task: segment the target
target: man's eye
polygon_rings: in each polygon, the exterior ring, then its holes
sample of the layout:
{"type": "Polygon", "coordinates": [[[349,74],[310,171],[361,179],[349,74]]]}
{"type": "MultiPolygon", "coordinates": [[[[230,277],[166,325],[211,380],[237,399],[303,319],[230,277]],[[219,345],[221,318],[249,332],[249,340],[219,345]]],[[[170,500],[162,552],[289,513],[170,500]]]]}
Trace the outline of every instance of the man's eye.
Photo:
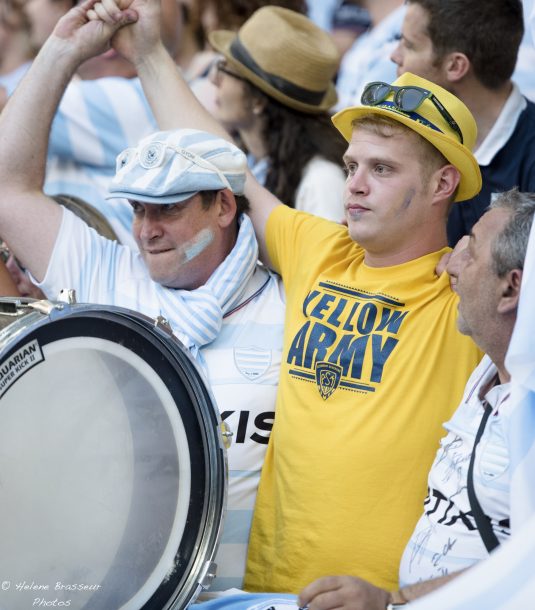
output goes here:
{"type": "Polygon", "coordinates": [[[358,166],[354,163],[349,163],[351,164],[346,164],[344,167],[344,171],[346,174],[346,176],[352,176],[355,174],[357,167],[358,166]]]}
{"type": "Polygon", "coordinates": [[[176,216],[180,214],[183,209],[183,205],[177,203],[172,204],[165,204],[161,206],[160,211],[161,214],[167,216],[176,216]]]}

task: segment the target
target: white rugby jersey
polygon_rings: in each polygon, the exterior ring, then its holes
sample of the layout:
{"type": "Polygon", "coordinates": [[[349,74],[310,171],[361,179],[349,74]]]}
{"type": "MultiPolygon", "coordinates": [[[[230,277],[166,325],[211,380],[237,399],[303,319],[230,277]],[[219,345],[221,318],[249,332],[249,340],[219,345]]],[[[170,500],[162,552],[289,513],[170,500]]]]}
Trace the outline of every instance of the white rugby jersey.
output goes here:
{"type": "MultiPolygon", "coordinates": [[[[485,409],[478,394],[496,374],[497,369],[486,354],[467,382],[463,399],[450,420],[443,425],[449,433],[442,439],[428,478],[428,495],[424,503],[424,512],[418,522],[401,559],[400,568],[400,585],[405,586],[417,582],[448,575],[471,566],[488,555],[472,513],[467,491],[467,474],[476,435],[485,409]]],[[[510,394],[510,383],[493,386],[484,396],[493,410],[476,450],[473,474],[474,489],[483,511],[491,520],[494,533],[501,542],[507,541],[510,533],[509,520],[510,513],[509,454],[504,421],[508,407],[510,394]]]]}
{"type": "MultiPolygon", "coordinates": [[[[259,265],[249,282],[251,288],[245,291],[245,299],[226,314],[220,334],[214,342],[201,348],[208,372],[209,382],[221,415],[233,432],[232,443],[227,455],[229,467],[229,494],[221,543],[215,560],[218,565],[217,577],[210,587],[210,592],[242,586],[250,527],[260,473],[273,421],[282,347],[284,322],[284,295],[280,278],[259,265]],[[246,298],[256,294],[250,301],[246,298]]],[[[64,210],[62,223],[45,278],[40,287],[51,298],[55,298],[62,288],[75,288],[78,302],[95,303],[129,308],[154,318],[162,314],[173,327],[173,310],[168,308],[170,291],[151,280],[140,256],[128,248],[100,236],[68,210],[64,210]]]]}

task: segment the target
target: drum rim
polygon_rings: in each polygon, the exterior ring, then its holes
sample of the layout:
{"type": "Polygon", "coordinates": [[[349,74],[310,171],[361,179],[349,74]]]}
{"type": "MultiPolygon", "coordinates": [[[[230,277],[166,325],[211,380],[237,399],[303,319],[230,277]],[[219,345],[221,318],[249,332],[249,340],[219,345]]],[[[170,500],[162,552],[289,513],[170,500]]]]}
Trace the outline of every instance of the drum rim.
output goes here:
{"type": "MultiPolygon", "coordinates": [[[[214,396],[205,379],[204,374],[189,352],[161,320],[155,320],[139,312],[118,306],[89,304],[74,304],[46,301],[51,307],[47,314],[32,307],[35,303],[43,303],[33,299],[0,297],[0,306],[11,304],[22,312],[15,317],[12,323],[0,330],[0,363],[20,346],[26,336],[53,322],[60,322],[65,319],[87,318],[93,316],[121,323],[126,321],[131,325],[137,326],[152,337],[165,352],[168,360],[181,370],[180,380],[194,405],[196,416],[204,442],[203,452],[205,456],[206,475],[204,509],[198,530],[195,534],[195,555],[188,558],[188,569],[163,606],[157,606],[163,610],[176,610],[187,607],[209,583],[223,527],[223,517],[226,511],[228,482],[227,477],[228,468],[226,451],[221,433],[222,422],[214,396]]],[[[155,610],[153,599],[163,585],[163,581],[140,610],[155,610]]]]}

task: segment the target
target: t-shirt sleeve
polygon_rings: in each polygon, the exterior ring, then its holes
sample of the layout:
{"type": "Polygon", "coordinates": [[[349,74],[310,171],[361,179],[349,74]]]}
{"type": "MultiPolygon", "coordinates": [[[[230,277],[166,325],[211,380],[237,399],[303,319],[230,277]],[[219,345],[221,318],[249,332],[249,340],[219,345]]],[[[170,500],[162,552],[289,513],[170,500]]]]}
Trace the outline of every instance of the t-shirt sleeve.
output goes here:
{"type": "Polygon", "coordinates": [[[325,219],[281,205],[275,208],[268,219],[266,230],[266,241],[268,253],[274,269],[281,275],[286,285],[290,282],[293,276],[309,266],[309,262],[318,260],[318,252],[332,251],[337,242],[347,242],[347,227],[325,219]]]}
{"type": "Polygon", "coordinates": [[[127,248],[101,236],[70,211],[64,208],[62,221],[43,282],[37,284],[49,298],[56,299],[61,289],[75,289],[78,302],[113,302],[115,283],[114,269],[121,263],[128,264],[127,258],[132,256],[127,248]]]}

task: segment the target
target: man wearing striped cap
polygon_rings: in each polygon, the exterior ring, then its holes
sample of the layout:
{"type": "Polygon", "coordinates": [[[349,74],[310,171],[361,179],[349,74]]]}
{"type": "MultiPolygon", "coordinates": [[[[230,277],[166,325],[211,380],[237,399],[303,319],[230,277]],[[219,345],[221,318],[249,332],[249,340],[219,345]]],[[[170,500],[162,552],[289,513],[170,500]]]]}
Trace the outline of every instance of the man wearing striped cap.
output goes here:
{"type": "MultiPolygon", "coordinates": [[[[60,87],[50,87],[49,74],[68,73],[84,57],[72,47],[59,58],[55,53],[65,47],[60,32],[66,21],[59,21],[59,34],[49,39],[5,109],[2,131],[5,137],[0,155],[3,186],[0,204],[0,230],[14,254],[29,271],[49,298],[56,298],[62,288],[75,288],[78,301],[130,308],[154,318],[163,316],[206,374],[222,417],[236,434],[228,455],[230,477],[228,507],[223,536],[216,560],[220,567],[217,581],[212,585],[216,590],[242,586],[248,537],[260,471],[273,421],[281,353],[284,303],[279,278],[257,262],[258,247],[243,195],[246,156],[232,144],[207,132],[189,129],[157,132],[118,156],[116,173],[110,188],[110,198],[128,198],[134,211],[133,234],[140,252],[101,237],[74,214],[55,203],[42,192],[49,126],[68,79],[62,77],[60,87]]],[[[78,17],[82,9],[74,8],[69,15],[78,17]]]]}

